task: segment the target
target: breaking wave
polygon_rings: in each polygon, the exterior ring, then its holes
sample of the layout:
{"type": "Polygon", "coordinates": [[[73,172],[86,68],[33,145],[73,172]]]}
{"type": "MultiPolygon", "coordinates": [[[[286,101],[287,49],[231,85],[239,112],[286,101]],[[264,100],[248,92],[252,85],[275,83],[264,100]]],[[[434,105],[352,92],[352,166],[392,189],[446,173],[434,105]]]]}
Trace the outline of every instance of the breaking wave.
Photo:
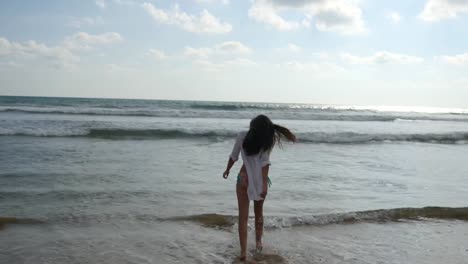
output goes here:
{"type": "MultiPolygon", "coordinates": [[[[298,217],[265,216],[264,223],[266,229],[272,229],[298,227],[305,226],[320,226],[336,224],[375,223],[397,222],[407,220],[421,221],[433,219],[446,220],[455,220],[468,221],[468,207],[453,208],[451,207],[423,207],[421,208],[406,208],[384,209],[341,213],[317,215],[298,217]]],[[[120,221],[143,222],[176,222],[185,221],[198,223],[206,227],[217,228],[228,230],[237,223],[237,216],[232,215],[210,214],[202,214],[165,218],[150,214],[132,215],[120,213],[114,214],[90,215],[57,215],[50,218],[36,219],[28,218],[0,217],[0,229],[8,225],[19,224],[29,225],[34,224],[58,224],[87,225],[97,223],[120,221]]]]}
{"type": "MultiPolygon", "coordinates": [[[[201,130],[179,129],[124,129],[116,128],[114,129],[91,129],[87,130],[53,131],[48,132],[31,130],[11,131],[0,131],[0,136],[26,136],[49,137],[83,137],[109,139],[174,139],[211,139],[220,140],[233,138],[237,135],[238,131],[224,130],[201,130]]],[[[371,134],[348,132],[327,133],[325,132],[310,132],[306,133],[297,133],[298,143],[307,143],[348,144],[361,144],[387,142],[410,142],[427,143],[450,144],[464,144],[468,143],[468,132],[458,132],[435,134],[437,133],[417,134],[371,134]]]]}
{"type": "MultiPolygon", "coordinates": [[[[422,208],[406,208],[386,209],[363,211],[344,213],[329,214],[313,216],[295,217],[265,217],[265,227],[270,229],[290,227],[307,226],[317,226],[335,224],[348,224],[364,222],[376,222],[380,223],[389,222],[397,222],[403,220],[421,220],[432,219],[459,220],[468,221],[468,207],[459,208],[443,207],[424,207],[422,208]]],[[[213,214],[202,214],[198,215],[194,215],[181,217],[177,217],[166,219],[166,221],[191,221],[200,223],[205,226],[212,227],[220,227],[222,228],[234,225],[237,221],[237,216],[213,214]]]]}
{"type": "Polygon", "coordinates": [[[184,108],[127,108],[97,107],[50,107],[22,106],[0,107],[0,112],[36,114],[73,115],[102,116],[159,117],[192,118],[213,118],[236,119],[250,119],[260,113],[264,113],[275,119],[302,120],[331,121],[375,122],[423,121],[439,121],[468,122],[467,114],[444,114],[432,115],[388,113],[378,112],[367,110],[362,110],[331,108],[296,108],[288,106],[270,106],[235,104],[220,105],[214,104],[201,105],[195,104],[190,107],[184,108]]]}

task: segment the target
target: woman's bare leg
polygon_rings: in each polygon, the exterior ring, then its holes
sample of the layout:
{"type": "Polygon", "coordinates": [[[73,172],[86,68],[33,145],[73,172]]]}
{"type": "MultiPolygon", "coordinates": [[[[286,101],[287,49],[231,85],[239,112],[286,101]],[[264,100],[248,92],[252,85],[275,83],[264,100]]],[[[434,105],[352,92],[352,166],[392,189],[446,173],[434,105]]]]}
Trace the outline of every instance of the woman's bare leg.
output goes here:
{"type": "Polygon", "coordinates": [[[256,240],[256,246],[257,250],[262,250],[263,247],[262,240],[264,223],[263,218],[263,208],[264,200],[259,200],[261,201],[254,201],[255,224],[256,240]]]}
{"type": "Polygon", "coordinates": [[[247,250],[247,230],[249,210],[249,201],[247,193],[247,186],[246,182],[241,181],[241,183],[237,184],[236,189],[237,196],[238,202],[239,215],[238,220],[238,228],[240,244],[241,252],[241,256],[240,254],[241,259],[245,259],[247,250]]]}

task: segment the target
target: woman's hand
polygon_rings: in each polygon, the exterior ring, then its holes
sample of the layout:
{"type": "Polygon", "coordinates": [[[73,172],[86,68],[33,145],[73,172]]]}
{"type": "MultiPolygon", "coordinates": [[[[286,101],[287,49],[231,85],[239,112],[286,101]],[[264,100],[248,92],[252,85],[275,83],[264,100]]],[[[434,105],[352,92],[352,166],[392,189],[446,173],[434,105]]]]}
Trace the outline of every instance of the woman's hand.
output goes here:
{"type": "Polygon", "coordinates": [[[268,185],[264,183],[263,186],[262,193],[260,195],[261,198],[265,199],[267,195],[268,191],[268,185]]]}
{"type": "Polygon", "coordinates": [[[225,172],[224,170],[223,177],[225,179],[227,179],[229,175],[229,172],[231,171],[227,170],[225,172]]]}

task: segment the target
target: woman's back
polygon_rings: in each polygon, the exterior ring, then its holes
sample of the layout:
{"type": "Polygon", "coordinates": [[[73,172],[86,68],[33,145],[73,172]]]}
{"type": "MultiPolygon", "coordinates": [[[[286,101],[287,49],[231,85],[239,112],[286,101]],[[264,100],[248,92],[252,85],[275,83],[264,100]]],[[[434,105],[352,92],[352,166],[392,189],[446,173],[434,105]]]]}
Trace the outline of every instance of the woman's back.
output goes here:
{"type": "Polygon", "coordinates": [[[247,193],[250,200],[262,200],[263,198],[259,196],[262,192],[263,184],[262,173],[262,169],[264,166],[271,165],[270,159],[269,159],[271,151],[260,151],[258,154],[248,155],[243,147],[243,143],[247,134],[247,130],[238,134],[230,157],[233,161],[237,161],[241,152],[244,165],[248,178],[248,188],[247,193]]]}

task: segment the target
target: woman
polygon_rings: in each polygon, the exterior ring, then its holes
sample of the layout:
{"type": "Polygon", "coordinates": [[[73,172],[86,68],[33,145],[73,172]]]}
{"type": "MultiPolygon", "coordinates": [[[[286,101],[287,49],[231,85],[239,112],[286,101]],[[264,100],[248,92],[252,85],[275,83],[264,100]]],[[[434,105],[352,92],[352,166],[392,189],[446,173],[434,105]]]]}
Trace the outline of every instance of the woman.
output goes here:
{"type": "Polygon", "coordinates": [[[223,177],[227,179],[231,168],[238,159],[240,153],[242,154],[243,164],[238,175],[236,189],[239,213],[238,222],[239,235],[241,252],[240,257],[240,261],[245,261],[246,257],[247,239],[247,229],[250,199],[254,201],[256,244],[257,253],[261,251],[263,247],[262,241],[263,227],[263,204],[268,191],[268,184],[271,184],[268,177],[269,167],[271,163],[269,159],[270,153],[276,143],[280,144],[281,138],[283,137],[292,142],[296,141],[296,136],[286,128],[275,124],[265,115],[260,115],[250,121],[250,127],[249,131],[240,133],[237,137],[234,147],[227,164],[223,177]]]}

